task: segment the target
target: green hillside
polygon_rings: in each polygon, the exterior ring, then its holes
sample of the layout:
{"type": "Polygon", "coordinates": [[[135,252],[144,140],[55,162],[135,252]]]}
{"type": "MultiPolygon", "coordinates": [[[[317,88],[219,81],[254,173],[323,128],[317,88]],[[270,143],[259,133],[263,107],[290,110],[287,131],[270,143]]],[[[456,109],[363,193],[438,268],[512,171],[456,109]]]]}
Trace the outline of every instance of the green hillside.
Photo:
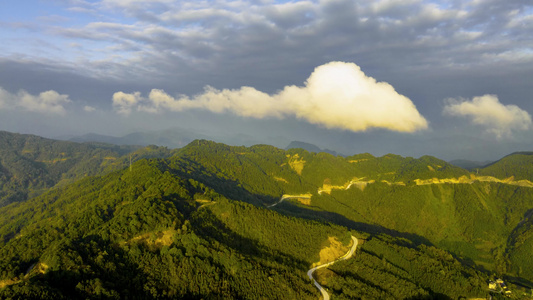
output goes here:
{"type": "Polygon", "coordinates": [[[484,175],[493,176],[501,179],[508,178],[513,176],[515,180],[526,180],[533,181],[533,152],[516,152],[505,157],[479,170],[479,174],[484,175]]]}
{"type": "MultiPolygon", "coordinates": [[[[111,151],[100,146],[70,143],[80,158],[47,188],[41,187],[41,195],[0,207],[0,298],[68,299],[77,298],[169,298],[316,299],[319,293],[305,273],[313,264],[335,259],[347,250],[352,234],[365,240],[353,258],[316,272],[317,279],[337,298],[443,299],[465,297],[487,297],[489,276],[501,276],[528,287],[533,279],[533,263],[530,255],[533,245],[533,188],[526,183],[473,174],[433,157],[407,158],[391,154],[380,157],[364,154],[344,158],[325,153],[311,153],[301,149],[282,150],[271,146],[234,147],[198,139],[178,151],[155,147],[142,148],[133,153],[134,163],[129,169],[129,154],[117,156],[113,163],[104,163],[96,153],[111,151]],[[72,170],[80,170],[83,161],[89,171],[82,176],[72,170]],[[95,159],[87,160],[88,154],[75,147],[86,147],[95,159]],[[282,195],[291,196],[281,203],[282,195]]],[[[61,162],[40,164],[43,176],[34,175],[37,183],[61,162]]],[[[7,139],[11,152],[23,157],[24,147],[7,139]]],[[[45,153],[62,153],[40,150],[29,161],[43,160],[45,153]]],[[[29,190],[32,186],[22,186],[21,191],[29,190]]]]}
{"type": "Polygon", "coordinates": [[[513,269],[514,273],[521,277],[528,278],[533,278],[533,270],[529,266],[533,265],[533,256],[531,255],[533,252],[533,209],[530,209],[525,215],[524,219],[518,224],[509,237],[508,242],[507,254],[509,258],[511,267],[513,269]]]}
{"type": "Polygon", "coordinates": [[[464,267],[447,252],[434,247],[423,245],[416,245],[404,239],[393,238],[386,235],[377,235],[364,242],[355,258],[337,263],[327,270],[320,271],[319,282],[328,288],[336,299],[456,299],[475,298],[487,294],[487,275],[473,269],[464,267]]]}
{"type": "MultiPolygon", "coordinates": [[[[468,175],[468,171],[451,165],[441,160],[429,156],[425,156],[419,159],[407,158],[391,154],[377,158],[370,155],[354,156],[345,158],[325,153],[311,153],[301,149],[292,149],[285,151],[272,146],[260,145],[249,147],[234,147],[203,140],[193,142],[179,151],[171,160],[184,160],[201,169],[205,169],[209,177],[217,177],[233,181],[249,192],[265,196],[263,200],[268,201],[267,195],[277,199],[282,193],[299,193],[316,192],[325,182],[335,186],[341,186],[356,178],[367,180],[387,180],[393,182],[409,182],[418,178],[422,179],[441,178],[457,178],[468,175]]],[[[195,176],[203,176],[192,172],[188,172],[195,176]]]]}
{"type": "MultiPolygon", "coordinates": [[[[282,192],[295,188],[311,187],[309,183],[300,182],[292,184],[267,177],[270,171],[275,172],[292,154],[270,147],[235,148],[213,143],[197,142],[203,149],[189,147],[169,159],[139,160],[130,168],[105,175],[90,177],[51,190],[30,200],[11,204],[0,209],[0,298],[51,299],[96,298],[126,298],[143,299],[170,298],[316,299],[318,292],[306,274],[311,265],[324,259],[323,250],[335,246],[337,253],[345,252],[350,241],[350,232],[346,227],[281,214],[273,210],[242,202],[232,196],[244,196],[248,202],[259,203],[275,195],[275,188],[282,192]],[[252,178],[259,175],[269,188],[260,189],[252,178]],[[217,160],[217,154],[225,155],[225,159],[217,160]],[[213,163],[197,163],[205,159],[213,163]],[[232,171],[240,165],[240,172],[232,171]]],[[[446,264],[457,276],[452,278],[465,282],[473,290],[469,295],[485,296],[488,292],[481,287],[488,277],[452,259],[452,264],[446,264]],[[477,281],[468,280],[474,273],[477,281]]],[[[395,295],[429,296],[441,293],[436,287],[436,274],[426,277],[414,272],[410,283],[418,287],[413,291],[405,291],[395,295]]],[[[286,181],[300,177],[290,165],[283,175],[286,181]]],[[[427,251],[413,244],[411,252],[426,258],[427,251]]],[[[351,231],[357,236],[372,240],[373,234],[361,231],[351,231]]],[[[377,278],[387,278],[387,271],[379,269],[374,272],[377,278]]],[[[317,164],[320,159],[301,152],[302,157],[317,164]]],[[[339,282],[335,286],[349,291],[350,282],[339,282]]],[[[429,266],[433,261],[420,259],[420,266],[429,266]]],[[[331,164],[340,163],[334,158],[328,156],[331,164]]],[[[380,235],[379,239],[392,239],[386,235],[380,235]]],[[[365,255],[359,249],[356,255],[365,255]]],[[[445,291],[444,295],[456,295],[445,291]]]]}
{"type": "Polygon", "coordinates": [[[521,221],[528,208],[533,206],[533,188],[522,188],[496,183],[452,184],[440,184],[417,186],[391,186],[382,183],[367,186],[364,190],[352,189],[344,191],[334,191],[329,195],[316,196],[312,204],[325,210],[337,213],[354,221],[373,224],[403,232],[412,233],[428,239],[433,243],[450,251],[461,257],[470,259],[490,270],[502,270],[506,264],[502,255],[507,243],[507,239],[513,230],[521,221]]]}
{"type": "MultiPolygon", "coordinates": [[[[206,173],[187,171],[197,180],[203,179],[214,186],[231,182],[232,197],[256,204],[270,205],[282,195],[312,194],[309,205],[299,204],[294,208],[295,200],[285,202],[275,209],[304,217],[322,219],[356,229],[376,228],[380,230],[392,230],[422,241],[426,241],[450,251],[458,257],[491,271],[517,276],[518,264],[523,269],[533,269],[533,265],[520,263],[510,258],[513,252],[508,243],[511,234],[524,218],[527,211],[533,208],[533,188],[516,181],[502,181],[492,177],[482,177],[430,156],[426,156],[416,159],[389,154],[382,157],[374,157],[368,154],[342,158],[323,153],[310,153],[302,149],[280,150],[271,146],[233,147],[205,141],[197,141],[182,149],[172,160],[183,160],[206,173]]],[[[532,281],[528,274],[527,280],[532,281]]]]}
{"type": "Polygon", "coordinates": [[[16,201],[22,201],[40,194],[48,189],[58,185],[63,185],[87,176],[91,176],[124,168],[129,162],[129,157],[124,156],[136,150],[132,155],[133,160],[142,158],[157,157],[167,157],[171,155],[170,151],[165,148],[157,147],[150,147],[142,148],[130,146],[117,146],[106,144],[84,144],[46,139],[38,136],[17,134],[0,131],[0,207],[16,201]]]}
{"type": "Polygon", "coordinates": [[[346,243],[351,239],[344,228],[283,216],[274,212],[227,199],[199,182],[178,177],[165,170],[164,162],[143,160],[134,164],[131,172],[127,170],[100,177],[92,177],[50,192],[28,201],[3,207],[0,219],[1,254],[0,270],[5,288],[0,291],[0,299],[12,295],[47,295],[51,298],[117,297],[152,298],[172,298],[177,297],[200,298],[212,295],[224,298],[250,298],[263,297],[284,299],[313,298],[316,292],[304,274],[309,266],[318,259],[318,253],[330,236],[346,243]]]}

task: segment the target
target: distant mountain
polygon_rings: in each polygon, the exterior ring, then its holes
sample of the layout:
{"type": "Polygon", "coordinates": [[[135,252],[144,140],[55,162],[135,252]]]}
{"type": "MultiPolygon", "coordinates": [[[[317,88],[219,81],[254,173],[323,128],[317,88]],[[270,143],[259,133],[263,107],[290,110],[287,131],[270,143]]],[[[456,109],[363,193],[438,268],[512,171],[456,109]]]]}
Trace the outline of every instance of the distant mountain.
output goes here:
{"type": "Polygon", "coordinates": [[[120,138],[116,137],[103,135],[93,133],[89,133],[81,136],[72,137],[68,138],[68,142],[69,141],[80,143],[90,142],[105,143],[111,144],[120,145],[120,138]]]}
{"type": "Polygon", "coordinates": [[[288,141],[282,137],[271,137],[257,138],[259,137],[243,134],[230,134],[222,132],[214,133],[208,133],[198,132],[192,129],[172,128],[171,129],[150,131],[146,132],[134,132],[124,136],[116,137],[91,133],[79,136],[65,138],[69,141],[80,142],[95,142],[108,143],[116,145],[136,145],[143,146],[154,145],[167,147],[172,149],[184,147],[192,141],[198,139],[212,140],[230,145],[240,146],[241,145],[251,146],[257,144],[285,145],[288,141]]]}
{"type": "MultiPolygon", "coordinates": [[[[423,156],[418,159],[391,154],[375,157],[369,154],[354,155],[345,158],[324,153],[315,153],[300,149],[281,150],[270,146],[235,147],[204,141],[185,146],[176,157],[200,167],[204,172],[186,171],[197,180],[208,183],[212,186],[223,186],[225,182],[233,182],[236,188],[227,191],[233,199],[241,199],[257,205],[272,205],[281,194],[311,195],[299,204],[286,201],[275,208],[308,216],[320,217],[327,221],[359,229],[363,228],[384,229],[406,233],[409,238],[437,245],[489,270],[504,270],[515,277],[522,273],[528,281],[533,281],[533,264],[519,264],[516,258],[511,266],[507,264],[509,257],[524,257],[514,254],[512,246],[507,244],[511,232],[519,228],[533,206],[533,183],[513,180],[502,181],[500,177],[482,176],[468,171],[431,156],[423,156]],[[309,204],[313,209],[312,213],[305,209],[309,204]],[[216,177],[205,174],[218,173],[216,177]]],[[[519,235],[533,244],[533,236],[519,235]]]]}
{"type": "Polygon", "coordinates": [[[318,153],[322,151],[319,147],[313,144],[308,143],[299,141],[292,141],[285,149],[287,150],[296,148],[300,148],[308,151],[318,153]]]}
{"type": "Polygon", "coordinates": [[[108,143],[118,145],[138,145],[142,146],[153,145],[163,146],[171,148],[180,148],[186,145],[195,139],[204,139],[210,137],[188,130],[175,128],[173,129],[145,132],[136,132],[120,137],[115,137],[91,133],[69,139],[70,141],[81,142],[97,142],[108,143]]]}
{"type": "Polygon", "coordinates": [[[449,163],[455,166],[463,168],[467,170],[472,170],[486,166],[492,163],[492,161],[482,161],[484,162],[468,160],[461,159],[457,159],[455,160],[449,161],[449,163]]]}
{"type": "Polygon", "coordinates": [[[321,149],[317,146],[316,145],[300,141],[292,141],[285,149],[285,150],[294,149],[300,148],[310,152],[318,153],[321,152],[329,153],[336,156],[341,154],[338,153],[332,150],[326,149],[321,149]]]}

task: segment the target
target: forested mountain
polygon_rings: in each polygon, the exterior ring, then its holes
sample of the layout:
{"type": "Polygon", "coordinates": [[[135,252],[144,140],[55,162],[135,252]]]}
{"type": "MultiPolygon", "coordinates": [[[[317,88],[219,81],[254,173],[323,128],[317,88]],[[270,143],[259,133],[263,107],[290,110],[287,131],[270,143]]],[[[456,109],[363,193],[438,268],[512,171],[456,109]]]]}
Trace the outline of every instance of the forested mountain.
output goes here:
{"type": "Polygon", "coordinates": [[[284,149],[287,150],[292,149],[299,148],[303,149],[309,152],[314,152],[316,153],[323,152],[331,154],[335,156],[340,155],[340,154],[332,150],[326,149],[321,149],[317,146],[313,144],[308,143],[299,141],[293,141],[284,149]]]}
{"type": "Polygon", "coordinates": [[[178,128],[172,128],[174,129],[146,132],[136,132],[118,137],[95,134],[87,134],[80,136],[70,138],[69,141],[78,142],[96,142],[120,145],[137,145],[141,146],[154,145],[164,146],[172,148],[176,148],[185,146],[195,139],[200,138],[208,138],[208,137],[197,132],[194,132],[190,130],[178,128]]]}
{"type": "Polygon", "coordinates": [[[464,169],[472,171],[472,170],[476,171],[481,168],[493,163],[492,161],[475,161],[469,160],[457,159],[455,160],[449,161],[450,164],[460,167],[464,169]]]}
{"type": "Polygon", "coordinates": [[[38,136],[17,134],[0,131],[0,207],[15,201],[22,201],[40,194],[50,188],[72,182],[81,178],[124,168],[130,162],[127,154],[132,152],[132,159],[137,159],[145,157],[169,157],[172,152],[167,149],[159,147],[150,147],[141,149],[135,146],[118,146],[106,144],[88,143],[84,144],[46,139],[38,136]]]}
{"type": "Polygon", "coordinates": [[[329,235],[346,242],[348,237],[345,229],[287,217],[248,205],[231,202],[199,182],[178,177],[168,172],[161,161],[143,161],[134,164],[131,171],[114,172],[106,176],[83,179],[75,184],[55,190],[29,201],[8,206],[3,209],[0,231],[2,235],[1,262],[2,278],[16,282],[2,291],[4,296],[47,292],[50,297],[80,298],[90,296],[148,298],[169,298],[178,297],[199,298],[212,295],[222,298],[253,298],[260,295],[286,299],[312,296],[315,292],[305,279],[305,268],[318,258],[318,252],[329,235]]]}
{"type": "MultiPolygon", "coordinates": [[[[141,160],[128,169],[101,176],[86,178],[24,202],[15,203],[1,209],[0,220],[0,241],[1,298],[15,297],[47,299],[100,298],[130,298],[137,299],[174,298],[235,298],[316,299],[318,292],[307,277],[306,272],[312,264],[323,259],[321,250],[332,245],[333,240],[346,247],[350,239],[350,230],[337,225],[286,216],[271,210],[228,199],[211,187],[224,188],[222,181],[215,180],[206,184],[181,176],[195,168],[185,160],[174,157],[168,160],[141,160]]],[[[456,271],[437,280],[463,281],[465,290],[455,290],[447,295],[478,296],[487,294],[484,286],[488,276],[463,265],[442,251],[451,262],[443,265],[456,271]]],[[[416,290],[388,287],[388,294],[402,297],[413,296],[429,299],[442,291],[434,288],[440,269],[433,269],[427,272],[432,275],[420,283],[413,277],[416,290]]],[[[425,248],[437,249],[426,245],[409,244],[409,251],[417,256],[420,265],[429,267],[435,263],[425,248]]],[[[381,276],[387,276],[380,263],[367,262],[366,268],[381,276]]],[[[364,232],[352,231],[355,235],[366,238],[372,246],[372,237],[364,232]]],[[[379,296],[384,292],[366,291],[367,295],[379,296]]],[[[387,277],[397,280],[403,275],[399,274],[387,277]]],[[[335,291],[339,296],[351,294],[335,291]]],[[[365,280],[351,279],[362,284],[365,280]]]]}
{"type": "MultiPolygon", "coordinates": [[[[315,279],[330,290],[333,299],[456,299],[460,297],[486,297],[488,280],[498,275],[527,287],[533,279],[533,183],[472,173],[433,157],[407,158],[391,154],[379,158],[365,153],[344,158],[325,153],[310,153],[302,149],[283,150],[270,146],[234,147],[203,140],[194,141],[182,149],[172,150],[155,146],[137,149],[130,168],[128,149],[122,152],[107,145],[64,144],[31,136],[6,135],[4,152],[37,164],[44,176],[57,169],[59,179],[41,188],[43,194],[0,208],[0,298],[61,299],[83,298],[136,299],[174,298],[316,299],[319,293],[305,273],[314,263],[332,260],[348,249],[352,234],[362,241],[354,258],[317,271],[315,279]],[[72,160],[72,168],[53,169],[72,160]],[[116,152],[113,163],[101,158],[116,152]],[[62,151],[68,159],[54,162],[62,151]],[[75,172],[83,169],[81,162],[87,163],[87,173],[75,172]]],[[[29,191],[32,184],[20,189],[29,191]]]]}
{"type": "Polygon", "coordinates": [[[533,181],[533,152],[516,152],[505,157],[479,170],[479,174],[493,176],[500,178],[507,178],[513,176],[515,180],[526,180],[533,181]]]}
{"type": "Polygon", "coordinates": [[[232,192],[241,191],[233,196],[247,199],[244,192],[252,193],[256,198],[247,200],[256,204],[262,202],[266,206],[276,202],[280,194],[311,194],[310,201],[303,201],[299,204],[283,204],[276,206],[276,210],[320,218],[357,229],[389,229],[421,241],[426,241],[448,250],[464,260],[491,271],[521,277],[531,281],[533,265],[518,259],[520,253],[532,253],[531,238],[525,226],[533,205],[533,184],[528,181],[505,180],[501,177],[480,176],[430,156],[425,156],[417,159],[389,154],[381,157],[364,154],[342,158],[323,153],[310,153],[304,150],[293,149],[284,151],[268,146],[234,147],[199,140],[182,149],[172,160],[185,160],[203,170],[204,174],[190,173],[197,178],[204,178],[208,181],[223,180],[231,183],[236,187],[232,192]],[[513,246],[520,231],[520,247],[513,246]],[[204,173],[217,174],[206,177],[204,173]]]}

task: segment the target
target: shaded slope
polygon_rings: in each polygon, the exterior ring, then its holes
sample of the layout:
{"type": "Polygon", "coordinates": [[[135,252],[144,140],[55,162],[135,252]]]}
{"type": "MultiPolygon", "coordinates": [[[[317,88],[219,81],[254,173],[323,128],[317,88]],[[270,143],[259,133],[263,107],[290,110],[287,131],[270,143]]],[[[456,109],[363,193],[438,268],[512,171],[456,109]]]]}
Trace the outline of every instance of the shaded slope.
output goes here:
{"type": "Polygon", "coordinates": [[[526,278],[533,282],[533,269],[528,266],[533,265],[533,256],[531,255],[533,252],[533,209],[529,209],[524,215],[524,218],[515,228],[509,237],[506,252],[506,254],[510,262],[511,267],[515,275],[526,278]]]}
{"type": "Polygon", "coordinates": [[[129,159],[123,156],[137,150],[133,155],[133,159],[153,157],[167,157],[171,155],[170,151],[164,148],[154,147],[140,148],[129,146],[116,146],[105,144],[84,144],[46,139],[37,136],[0,132],[0,207],[15,201],[22,201],[35,196],[54,186],[69,183],[81,178],[124,168],[129,163],[129,159]]]}

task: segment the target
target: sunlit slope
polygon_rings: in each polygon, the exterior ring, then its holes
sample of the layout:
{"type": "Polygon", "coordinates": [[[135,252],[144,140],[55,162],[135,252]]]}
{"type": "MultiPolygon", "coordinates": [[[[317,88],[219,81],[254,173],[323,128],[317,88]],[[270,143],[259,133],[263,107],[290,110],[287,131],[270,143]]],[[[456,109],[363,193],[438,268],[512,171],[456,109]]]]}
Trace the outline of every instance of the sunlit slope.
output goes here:
{"type": "Polygon", "coordinates": [[[479,174],[484,175],[493,176],[502,179],[512,177],[516,180],[526,180],[533,181],[533,152],[516,152],[505,157],[483,168],[479,169],[479,174]]]}
{"type": "Polygon", "coordinates": [[[356,176],[363,177],[367,177],[370,179],[391,181],[392,182],[402,182],[407,183],[416,179],[445,178],[457,178],[468,174],[468,171],[450,164],[442,160],[429,156],[424,156],[418,159],[391,154],[380,157],[374,157],[369,154],[354,155],[356,156],[347,157],[348,161],[356,166],[357,172],[356,176]]]}
{"type": "MultiPolygon", "coordinates": [[[[403,157],[391,154],[380,157],[364,154],[343,158],[324,153],[310,153],[302,149],[280,150],[271,146],[234,147],[203,141],[197,141],[184,148],[174,159],[187,161],[211,175],[193,175],[210,179],[213,184],[222,184],[225,180],[240,189],[243,195],[247,193],[257,196],[248,200],[253,203],[268,206],[285,194],[312,194],[310,201],[301,209],[329,212],[334,214],[321,214],[331,221],[346,225],[368,224],[377,228],[382,227],[418,236],[455,254],[491,270],[517,274],[514,269],[518,262],[509,261],[507,246],[510,236],[529,210],[533,208],[533,190],[531,182],[497,178],[469,172],[433,157],[425,156],[418,159],[403,157]]],[[[294,210],[289,208],[290,203],[275,208],[294,210]]],[[[526,264],[522,268],[533,269],[533,265],[526,264]]]]}
{"type": "MultiPolygon", "coordinates": [[[[169,167],[179,171],[184,176],[188,176],[220,188],[226,193],[235,199],[248,200],[258,203],[275,201],[282,194],[288,191],[303,191],[306,187],[301,181],[300,177],[290,164],[285,152],[272,146],[260,145],[249,147],[234,147],[208,141],[202,140],[193,142],[179,151],[177,155],[169,159],[169,167]],[[254,194],[255,199],[250,199],[250,194],[254,194]]],[[[307,186],[309,190],[313,186],[307,186]]]]}
{"type": "Polygon", "coordinates": [[[233,147],[218,143],[202,140],[198,140],[179,150],[178,154],[172,158],[169,162],[188,166],[188,173],[195,178],[203,178],[205,182],[211,180],[215,184],[222,179],[233,182],[240,187],[256,194],[266,196],[262,199],[266,202],[279,198],[282,194],[315,193],[325,184],[336,186],[343,186],[348,185],[350,181],[357,180],[379,182],[393,182],[411,183],[418,179],[445,178],[456,178],[469,175],[468,171],[451,165],[434,157],[426,156],[419,159],[407,158],[391,154],[377,158],[368,154],[353,156],[346,158],[325,153],[311,153],[302,149],[292,149],[285,151],[272,146],[260,145],[249,147],[233,147]]]}
{"type": "Polygon", "coordinates": [[[353,188],[346,190],[332,191],[330,195],[324,194],[314,197],[312,204],[330,212],[334,212],[355,221],[374,224],[404,232],[413,233],[428,239],[433,243],[491,269],[504,265],[502,259],[509,235],[522,220],[524,215],[533,205],[533,189],[497,183],[484,182],[471,184],[437,184],[418,186],[390,186],[384,183],[369,184],[364,190],[353,188]]]}
{"type": "Polygon", "coordinates": [[[110,171],[124,168],[129,162],[128,153],[135,151],[132,155],[133,160],[151,157],[167,157],[172,154],[168,149],[160,147],[150,147],[142,148],[130,146],[117,146],[105,144],[84,144],[46,139],[38,136],[17,134],[0,131],[0,207],[13,202],[22,201],[35,196],[57,185],[63,185],[88,176],[105,173],[110,171]]]}

